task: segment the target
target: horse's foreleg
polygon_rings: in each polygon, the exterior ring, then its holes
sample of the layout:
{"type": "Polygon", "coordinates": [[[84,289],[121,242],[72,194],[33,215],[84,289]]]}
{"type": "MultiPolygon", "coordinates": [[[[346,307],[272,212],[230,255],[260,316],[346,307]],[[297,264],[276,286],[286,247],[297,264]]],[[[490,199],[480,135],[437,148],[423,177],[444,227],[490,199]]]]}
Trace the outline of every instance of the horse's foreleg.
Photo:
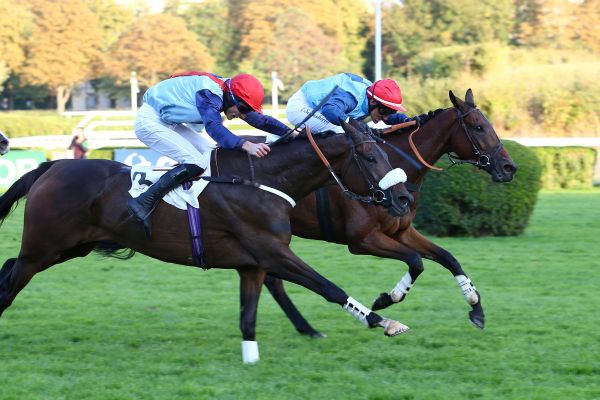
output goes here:
{"type": "Polygon", "coordinates": [[[287,294],[283,285],[283,281],[281,279],[268,275],[265,278],[264,283],[273,297],[300,334],[307,335],[315,338],[324,337],[325,335],[314,329],[307,320],[303,317],[287,294]]]}
{"type": "Polygon", "coordinates": [[[420,253],[424,258],[429,259],[438,263],[450,271],[455,278],[462,293],[465,299],[472,309],[469,313],[469,319],[478,328],[483,329],[485,320],[484,312],[481,303],[481,296],[456,259],[451,253],[430,241],[419,233],[414,227],[411,227],[402,233],[398,238],[400,242],[420,253]]]}
{"type": "Polygon", "coordinates": [[[348,246],[353,253],[374,255],[380,257],[400,260],[408,264],[409,270],[392,290],[390,293],[381,293],[377,299],[373,303],[373,310],[377,310],[385,308],[393,304],[404,300],[410,289],[424,269],[422,259],[419,253],[409,248],[408,247],[378,230],[374,230],[364,237],[363,237],[355,243],[351,242],[348,246]]]}
{"type": "Polygon", "coordinates": [[[240,276],[240,328],[242,332],[243,339],[242,344],[242,355],[244,363],[255,363],[259,361],[259,356],[258,345],[255,339],[255,331],[258,303],[263,282],[265,275],[264,271],[254,268],[237,270],[240,276]]]}
{"type": "Polygon", "coordinates": [[[408,330],[408,327],[397,321],[383,318],[366,307],[353,298],[349,296],[340,288],[333,283],[322,276],[292,253],[289,248],[281,246],[275,254],[271,254],[268,258],[262,258],[261,263],[269,273],[282,279],[301,285],[325,298],[328,301],[338,304],[365,325],[371,328],[378,327],[383,327],[387,336],[395,336],[408,330]]]}

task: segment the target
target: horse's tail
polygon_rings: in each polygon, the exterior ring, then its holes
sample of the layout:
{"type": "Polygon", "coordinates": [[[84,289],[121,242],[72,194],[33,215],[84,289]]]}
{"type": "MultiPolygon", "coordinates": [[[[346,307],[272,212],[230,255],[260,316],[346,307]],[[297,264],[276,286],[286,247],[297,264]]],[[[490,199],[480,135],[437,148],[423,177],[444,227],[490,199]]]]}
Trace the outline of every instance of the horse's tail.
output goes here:
{"type": "Polygon", "coordinates": [[[42,162],[38,168],[28,172],[25,174],[14,183],[11,186],[0,198],[0,226],[4,221],[5,219],[17,205],[20,199],[27,195],[32,186],[56,161],[42,162]]]}

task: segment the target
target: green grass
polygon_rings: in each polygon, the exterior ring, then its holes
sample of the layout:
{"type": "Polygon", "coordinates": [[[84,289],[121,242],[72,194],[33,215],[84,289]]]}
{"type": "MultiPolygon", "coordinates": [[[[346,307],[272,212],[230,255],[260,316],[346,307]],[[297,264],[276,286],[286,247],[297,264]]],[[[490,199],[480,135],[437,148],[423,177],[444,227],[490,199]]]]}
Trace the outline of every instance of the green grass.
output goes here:
{"type": "MultiPolygon", "coordinates": [[[[35,277],[0,319],[0,399],[470,399],[591,399],[600,397],[600,338],[598,322],[600,275],[597,240],[600,236],[600,191],[542,193],[529,228],[522,237],[435,239],[459,259],[482,295],[488,321],[484,332],[471,327],[466,315],[469,309],[450,274],[432,262],[426,262],[426,269],[405,302],[381,313],[400,320],[413,328],[408,334],[386,339],[381,330],[368,330],[336,306],[297,286],[286,285],[295,301],[314,326],[329,336],[317,341],[298,336],[267,292],[260,303],[257,333],[262,359],[257,365],[242,365],[238,324],[238,280],[236,272],[198,269],[169,265],[138,255],[129,261],[103,260],[94,255],[55,267],[35,277]]],[[[302,258],[366,305],[381,291],[388,291],[407,269],[399,262],[350,255],[342,246],[294,239],[293,247],[302,258]]],[[[4,258],[18,254],[22,216],[20,208],[0,229],[0,247],[4,258]]]]}

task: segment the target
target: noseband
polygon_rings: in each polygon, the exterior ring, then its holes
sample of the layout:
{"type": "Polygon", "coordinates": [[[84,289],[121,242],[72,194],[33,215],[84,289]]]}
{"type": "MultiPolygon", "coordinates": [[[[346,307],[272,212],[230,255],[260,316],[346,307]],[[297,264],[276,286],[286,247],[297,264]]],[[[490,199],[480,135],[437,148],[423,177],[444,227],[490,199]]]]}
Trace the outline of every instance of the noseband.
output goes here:
{"type": "MultiPolygon", "coordinates": [[[[345,163],[343,169],[342,178],[348,169],[350,160],[354,159],[357,163],[358,167],[369,186],[369,190],[371,191],[371,195],[367,196],[363,196],[355,193],[348,189],[334,171],[329,162],[317,145],[309,128],[306,127],[307,136],[313,148],[332,176],[337,184],[346,196],[353,200],[357,200],[367,204],[381,205],[386,206],[391,203],[391,199],[386,194],[390,189],[381,189],[378,184],[374,184],[370,172],[367,174],[368,169],[360,159],[356,151],[356,147],[365,143],[375,143],[375,140],[365,140],[356,144],[354,143],[350,143],[351,155],[345,163]]],[[[349,142],[352,139],[348,138],[349,142]]]]}
{"type": "Polygon", "coordinates": [[[462,160],[456,155],[448,152],[448,157],[453,166],[460,164],[470,164],[480,169],[486,168],[491,165],[491,161],[498,154],[502,147],[502,142],[498,139],[498,144],[489,152],[484,152],[479,144],[467,127],[464,119],[467,115],[476,110],[480,110],[476,107],[474,107],[462,114],[458,108],[456,108],[457,114],[457,119],[462,127],[473,149],[475,155],[475,159],[462,160]]]}

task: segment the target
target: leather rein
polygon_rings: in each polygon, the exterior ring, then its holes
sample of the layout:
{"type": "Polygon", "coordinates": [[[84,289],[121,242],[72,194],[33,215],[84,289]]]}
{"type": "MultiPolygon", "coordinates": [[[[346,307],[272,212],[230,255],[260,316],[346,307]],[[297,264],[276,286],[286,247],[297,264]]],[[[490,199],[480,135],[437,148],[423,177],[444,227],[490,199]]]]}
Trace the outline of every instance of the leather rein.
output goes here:
{"type": "Polygon", "coordinates": [[[309,127],[306,125],[306,134],[311,145],[344,194],[351,199],[360,201],[366,204],[371,204],[380,205],[388,200],[385,191],[375,185],[365,172],[363,163],[359,158],[356,151],[356,147],[364,143],[375,143],[375,140],[367,140],[356,144],[352,142],[351,147],[352,158],[356,161],[359,168],[369,185],[372,195],[368,196],[359,195],[348,189],[334,171],[329,162],[316,143],[309,127]]]}

